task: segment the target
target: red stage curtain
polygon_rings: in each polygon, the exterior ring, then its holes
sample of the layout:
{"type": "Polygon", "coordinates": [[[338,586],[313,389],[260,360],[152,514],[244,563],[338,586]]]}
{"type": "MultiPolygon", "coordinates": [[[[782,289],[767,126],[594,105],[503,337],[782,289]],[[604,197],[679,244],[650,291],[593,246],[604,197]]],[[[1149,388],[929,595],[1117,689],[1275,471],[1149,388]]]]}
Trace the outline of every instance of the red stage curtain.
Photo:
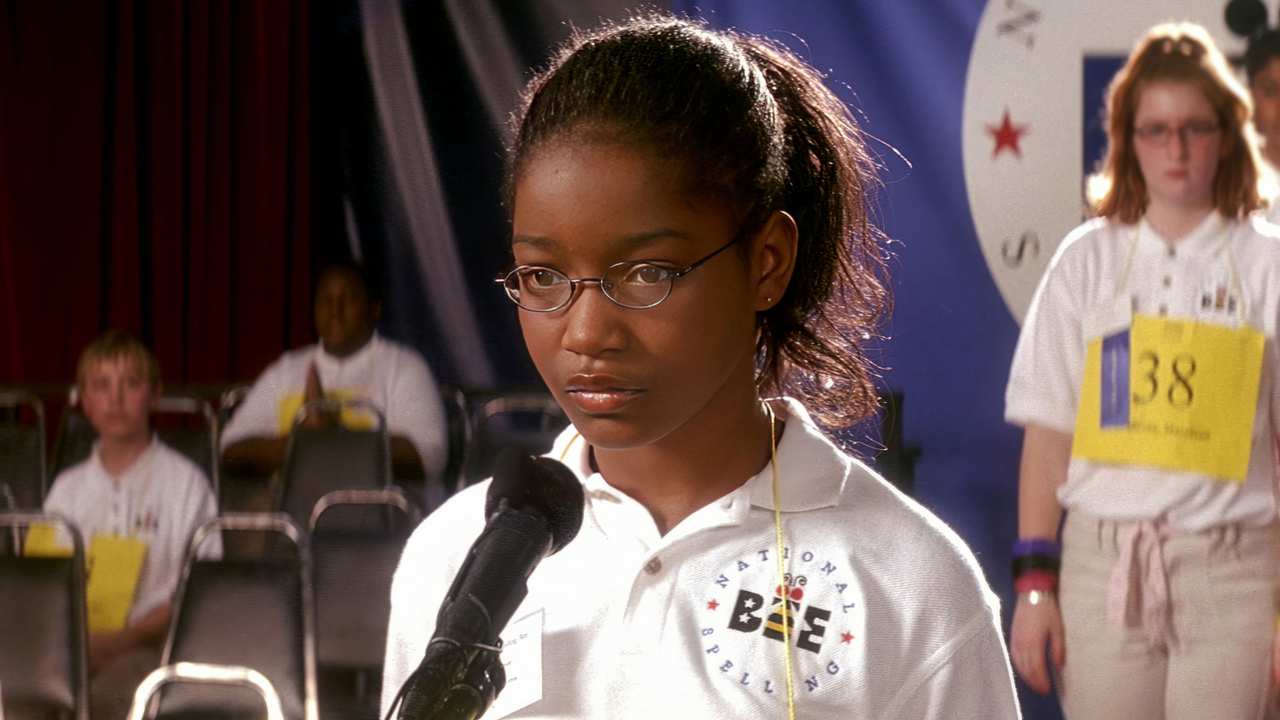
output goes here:
{"type": "Polygon", "coordinates": [[[134,331],[156,350],[168,383],[217,383],[251,378],[284,349],[312,338],[310,310],[308,27],[306,0],[223,1],[195,0],[48,2],[41,0],[0,0],[0,344],[0,384],[71,382],[78,350],[104,328],[121,327],[134,331]]]}

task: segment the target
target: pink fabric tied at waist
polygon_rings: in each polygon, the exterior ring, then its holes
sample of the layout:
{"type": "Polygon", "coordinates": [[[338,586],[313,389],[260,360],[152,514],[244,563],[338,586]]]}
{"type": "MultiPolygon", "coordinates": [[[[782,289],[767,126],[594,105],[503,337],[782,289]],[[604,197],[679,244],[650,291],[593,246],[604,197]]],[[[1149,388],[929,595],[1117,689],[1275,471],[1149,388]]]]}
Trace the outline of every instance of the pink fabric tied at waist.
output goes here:
{"type": "Polygon", "coordinates": [[[1162,543],[1171,533],[1169,526],[1163,520],[1149,521],[1138,522],[1129,537],[1124,539],[1110,578],[1107,600],[1107,615],[1110,622],[1124,626],[1142,626],[1152,647],[1165,646],[1173,640],[1169,620],[1169,592],[1162,543]]]}

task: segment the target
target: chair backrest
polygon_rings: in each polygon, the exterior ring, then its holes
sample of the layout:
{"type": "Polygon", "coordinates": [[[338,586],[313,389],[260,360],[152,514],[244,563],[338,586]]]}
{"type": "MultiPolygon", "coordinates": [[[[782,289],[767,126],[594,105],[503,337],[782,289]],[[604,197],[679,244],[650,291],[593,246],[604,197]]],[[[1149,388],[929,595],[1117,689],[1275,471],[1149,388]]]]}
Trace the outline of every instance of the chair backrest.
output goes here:
{"type": "MultiPolygon", "coordinates": [[[[153,412],[153,421],[158,436],[165,444],[184,455],[204,472],[217,498],[220,481],[218,442],[218,420],[208,401],[190,397],[166,396],[157,400],[153,412]]],[[[97,438],[97,433],[76,402],[75,392],[70,394],[71,401],[61,416],[50,478],[56,478],[59,473],[87,459],[97,438]]]]}
{"type": "Polygon", "coordinates": [[[389,608],[384,600],[390,596],[391,580],[405,542],[420,518],[419,512],[397,487],[382,490],[342,491],[328,494],[317,503],[312,519],[311,545],[314,565],[318,666],[348,669],[375,669],[381,667],[385,653],[389,608]],[[347,516],[354,510],[361,523],[347,516]]]}
{"type": "Polygon", "coordinates": [[[466,395],[460,388],[443,384],[440,389],[443,403],[445,407],[448,436],[448,457],[445,470],[441,480],[446,491],[450,493],[459,488],[471,435],[471,425],[467,407],[466,395]]]}
{"type": "MultiPolygon", "coordinates": [[[[206,523],[191,537],[162,663],[194,662],[252,668],[267,678],[278,693],[286,720],[317,720],[313,614],[310,551],[306,533],[283,514],[227,514],[206,523]],[[272,532],[293,542],[294,556],[251,559],[200,559],[196,552],[205,538],[212,533],[241,531],[272,532]]],[[[176,685],[163,689],[158,706],[160,715],[239,718],[261,711],[260,702],[249,695],[233,701],[226,693],[199,686],[176,685]]]]}
{"type": "Polygon", "coordinates": [[[901,392],[882,392],[880,396],[881,412],[880,442],[883,448],[876,456],[873,465],[884,477],[901,491],[910,496],[914,494],[914,469],[920,454],[920,448],[906,445],[904,437],[904,410],[905,398],[901,392]]]}
{"type": "MultiPolygon", "coordinates": [[[[158,668],[150,673],[138,686],[128,716],[128,720],[158,719],[158,695],[164,686],[174,684],[193,684],[211,690],[211,694],[221,694],[226,704],[235,707],[251,704],[244,701],[245,692],[255,694],[263,706],[267,720],[284,720],[285,716],[278,693],[268,679],[260,673],[250,668],[202,663],[178,663],[158,668]]],[[[178,713],[170,712],[163,717],[181,717],[178,713]]]]}
{"type": "Polygon", "coordinates": [[[0,513],[0,531],[29,528],[32,524],[59,525],[66,527],[74,548],[70,557],[27,557],[18,552],[0,555],[0,685],[3,689],[3,716],[9,720],[50,720],[54,718],[88,719],[88,678],[84,551],[79,533],[72,524],[56,516],[31,513],[0,513]]]}
{"type": "Polygon", "coordinates": [[[230,419],[248,394],[252,387],[252,384],[238,384],[227,388],[220,395],[218,407],[218,414],[219,426],[225,428],[230,419]]]}
{"type": "Polygon", "coordinates": [[[90,455],[97,433],[78,405],[78,388],[72,385],[67,394],[67,403],[60,416],[51,462],[48,475],[52,482],[63,471],[83,461],[90,455]]]}
{"type": "Polygon", "coordinates": [[[476,409],[472,414],[470,444],[467,451],[461,487],[490,477],[498,452],[504,448],[511,447],[532,455],[540,455],[550,450],[558,434],[568,423],[567,417],[551,395],[544,390],[521,389],[484,394],[475,405],[476,409]]]}
{"type": "Polygon", "coordinates": [[[201,399],[190,397],[165,396],[157,400],[153,413],[158,435],[165,444],[184,455],[204,471],[211,484],[215,497],[218,497],[220,482],[220,456],[218,445],[219,422],[210,402],[201,399]]]}
{"type": "Polygon", "coordinates": [[[41,508],[48,484],[46,461],[45,418],[43,404],[35,395],[22,391],[0,390],[0,409],[6,410],[0,421],[0,508],[37,510],[41,508]]]}
{"type": "MultiPolygon", "coordinates": [[[[373,430],[353,430],[341,427],[308,428],[301,424],[302,412],[289,437],[282,472],[282,499],[279,507],[300,526],[307,526],[316,503],[324,496],[333,491],[353,489],[380,489],[390,486],[390,451],[382,413],[364,403],[353,402],[345,404],[358,406],[376,419],[373,430]]],[[[308,403],[303,406],[304,411],[313,405],[308,403]]]]}

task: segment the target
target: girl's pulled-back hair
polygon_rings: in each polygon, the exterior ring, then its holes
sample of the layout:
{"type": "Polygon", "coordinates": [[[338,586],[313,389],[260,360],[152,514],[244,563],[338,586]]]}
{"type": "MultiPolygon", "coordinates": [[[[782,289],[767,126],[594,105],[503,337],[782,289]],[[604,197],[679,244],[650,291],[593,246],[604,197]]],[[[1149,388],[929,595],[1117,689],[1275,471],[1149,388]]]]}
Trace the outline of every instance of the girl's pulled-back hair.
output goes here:
{"type": "Polygon", "coordinates": [[[847,426],[872,414],[877,405],[872,366],[861,343],[876,334],[889,305],[883,237],[868,218],[868,192],[875,182],[875,164],[847,107],[823,85],[819,73],[784,47],[766,40],[667,16],[646,16],[571,38],[545,71],[530,81],[521,110],[515,116],[506,193],[510,205],[516,179],[541,146],[564,139],[630,143],[650,148],[657,156],[684,163],[690,191],[727,198],[749,231],[762,227],[775,211],[786,211],[795,219],[800,234],[792,282],[774,306],[758,315],[757,384],[762,395],[792,393],[801,396],[817,418],[831,427],[847,426]]]}
{"type": "Polygon", "coordinates": [[[1252,110],[1250,99],[1207,32],[1192,22],[1157,24],[1141,39],[1109,86],[1106,105],[1107,151],[1100,171],[1089,179],[1089,198],[1097,215],[1134,224],[1146,211],[1148,192],[1134,152],[1134,121],[1141,92],[1148,83],[1161,81],[1188,82],[1200,89],[1214,110],[1222,136],[1222,151],[1213,185],[1213,201],[1218,212],[1227,217],[1241,217],[1263,205],[1260,172],[1261,162],[1250,121],[1252,110]]]}

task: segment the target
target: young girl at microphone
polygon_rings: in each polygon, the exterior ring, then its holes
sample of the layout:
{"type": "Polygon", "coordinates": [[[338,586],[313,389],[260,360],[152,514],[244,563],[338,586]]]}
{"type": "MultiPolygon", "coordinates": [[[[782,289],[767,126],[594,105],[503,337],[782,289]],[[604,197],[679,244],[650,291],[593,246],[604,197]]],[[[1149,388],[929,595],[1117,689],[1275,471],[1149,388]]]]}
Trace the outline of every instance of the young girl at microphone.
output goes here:
{"type": "MultiPolygon", "coordinates": [[[[543,379],[573,422],[548,454],[568,465],[585,486],[585,519],[576,539],[533,571],[527,598],[503,633],[507,685],[486,717],[590,718],[719,717],[1016,718],[1018,714],[993,596],[969,550],[944,524],[831,443],[817,426],[845,427],[873,413],[876,395],[861,341],[874,333],[888,303],[883,239],[866,214],[875,171],[860,129],[814,69],[776,43],[668,17],[646,17],[577,36],[529,86],[515,125],[509,180],[514,268],[499,281],[517,309],[526,345],[543,379]]],[[[407,545],[394,582],[383,696],[384,711],[424,654],[440,600],[484,522],[485,484],[460,492],[424,522],[407,545]]]]}
{"type": "Polygon", "coordinates": [[[1011,639],[1014,666],[1031,687],[1043,693],[1051,688],[1046,653],[1062,674],[1060,687],[1065,713],[1072,718],[1261,718],[1271,682],[1280,546],[1271,454],[1280,394],[1275,338],[1280,322],[1280,249],[1275,228],[1257,220],[1259,161],[1249,125],[1250,102],[1206,32],[1193,24],[1155,26],[1139,43],[1111,84],[1107,102],[1108,151],[1092,187],[1098,216],[1066,237],[1041,282],[1021,332],[1006,393],[1006,418],[1025,427],[1019,497],[1019,533],[1014,562],[1018,594],[1011,639]],[[1068,513],[1058,546],[1060,518],[1068,513]]]}

